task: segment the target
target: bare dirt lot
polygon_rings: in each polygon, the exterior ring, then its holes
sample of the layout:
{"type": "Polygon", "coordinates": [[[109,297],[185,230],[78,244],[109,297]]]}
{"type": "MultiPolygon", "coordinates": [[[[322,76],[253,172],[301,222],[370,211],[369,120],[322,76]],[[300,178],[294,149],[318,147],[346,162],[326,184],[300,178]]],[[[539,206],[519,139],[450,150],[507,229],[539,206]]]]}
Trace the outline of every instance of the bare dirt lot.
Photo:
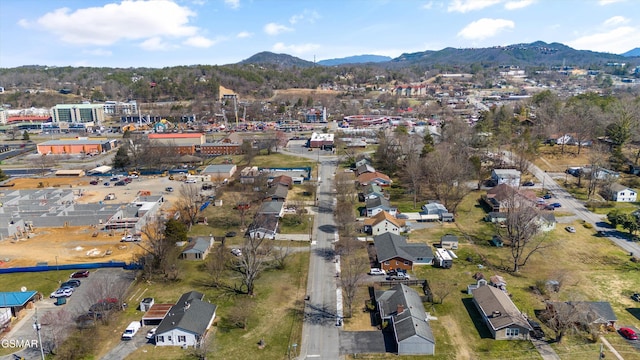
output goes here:
{"type": "MultiPolygon", "coordinates": [[[[46,262],[50,265],[89,262],[114,260],[119,261],[132,261],[142,249],[134,243],[120,243],[123,231],[100,231],[91,225],[80,227],[54,228],[36,228],[29,238],[17,241],[13,240],[0,241],[0,267],[32,266],[39,262],[46,262]]],[[[152,195],[164,195],[166,201],[161,211],[170,211],[178,196],[181,183],[167,178],[155,176],[136,179],[126,186],[106,186],[102,185],[108,178],[101,177],[98,185],[90,185],[91,177],[74,178],[60,177],[39,178],[35,179],[20,178],[12,180],[14,186],[9,188],[0,188],[0,193],[13,190],[45,188],[69,188],[77,191],[78,196],[76,202],[81,203],[95,203],[101,201],[112,203],[127,203],[133,201],[141,190],[150,191],[152,195]],[[103,200],[108,193],[114,193],[117,199],[107,201],[103,200]],[[166,187],[172,187],[176,190],[172,192],[164,191],[166,187]]]]}

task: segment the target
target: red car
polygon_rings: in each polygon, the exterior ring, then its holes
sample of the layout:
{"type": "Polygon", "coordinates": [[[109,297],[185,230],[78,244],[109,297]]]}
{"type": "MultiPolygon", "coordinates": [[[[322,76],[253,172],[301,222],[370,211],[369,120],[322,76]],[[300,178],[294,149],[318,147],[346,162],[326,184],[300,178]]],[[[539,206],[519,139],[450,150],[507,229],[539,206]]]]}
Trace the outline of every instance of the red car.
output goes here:
{"type": "Polygon", "coordinates": [[[70,275],[70,278],[85,278],[89,276],[89,271],[87,270],[81,270],[75,272],[70,275]]]}
{"type": "Polygon", "coordinates": [[[639,338],[634,330],[629,328],[624,327],[619,329],[620,334],[624,337],[629,340],[636,340],[639,338]]]}

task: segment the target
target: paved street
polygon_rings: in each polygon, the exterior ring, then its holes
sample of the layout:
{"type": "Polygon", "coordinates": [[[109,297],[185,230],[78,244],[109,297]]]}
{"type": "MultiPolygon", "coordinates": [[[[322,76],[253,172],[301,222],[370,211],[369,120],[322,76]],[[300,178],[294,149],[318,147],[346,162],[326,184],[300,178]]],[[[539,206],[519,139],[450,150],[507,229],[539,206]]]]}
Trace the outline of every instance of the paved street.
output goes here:
{"type": "Polygon", "coordinates": [[[318,185],[318,213],[314,220],[313,238],[311,245],[311,253],[307,291],[309,298],[306,302],[301,344],[299,354],[299,359],[339,359],[339,326],[336,326],[336,318],[341,315],[341,310],[337,305],[337,295],[336,268],[334,248],[335,234],[335,226],[333,218],[334,199],[331,193],[333,188],[333,176],[338,162],[334,157],[321,159],[319,174],[321,181],[318,185]]]}

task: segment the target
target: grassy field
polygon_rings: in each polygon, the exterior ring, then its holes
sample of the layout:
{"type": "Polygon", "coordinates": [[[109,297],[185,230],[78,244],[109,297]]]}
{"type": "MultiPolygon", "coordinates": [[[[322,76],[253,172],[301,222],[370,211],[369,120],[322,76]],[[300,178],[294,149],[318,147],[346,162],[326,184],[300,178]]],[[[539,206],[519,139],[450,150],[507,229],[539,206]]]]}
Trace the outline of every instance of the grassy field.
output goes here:
{"type": "MultiPolygon", "coordinates": [[[[181,280],[174,282],[150,282],[139,283],[132,289],[132,293],[144,291],[144,297],[154,297],[157,303],[171,303],[176,301],[182,293],[194,290],[205,293],[205,299],[217,305],[217,319],[210,334],[209,357],[223,359],[285,359],[290,344],[301,342],[302,317],[309,256],[308,252],[292,253],[284,270],[270,270],[263,273],[256,283],[256,295],[252,298],[234,291],[233,288],[240,285],[240,280],[229,273],[225,281],[229,288],[212,288],[210,279],[203,264],[199,262],[184,262],[181,280]],[[250,315],[246,329],[237,328],[230,323],[229,315],[235,306],[243,306],[250,315]],[[262,338],[267,346],[263,349],[259,349],[257,344],[262,338]]],[[[119,342],[120,332],[128,322],[141,317],[143,313],[130,306],[109,328],[114,331],[105,331],[106,327],[101,327],[104,336],[97,358],[105,354],[115,343],[119,342]]],[[[145,345],[127,357],[127,359],[145,360],[150,359],[190,359],[191,350],[178,348],[160,348],[150,345],[145,345]]]]}
{"type": "MultiPolygon", "coordinates": [[[[317,165],[315,161],[300,157],[279,153],[273,153],[270,155],[262,154],[254,157],[251,165],[261,167],[311,167],[315,170],[317,165]]],[[[243,158],[243,155],[235,155],[231,156],[221,156],[211,159],[208,164],[223,164],[227,159],[231,159],[232,163],[246,166],[246,163],[243,158]]]]}

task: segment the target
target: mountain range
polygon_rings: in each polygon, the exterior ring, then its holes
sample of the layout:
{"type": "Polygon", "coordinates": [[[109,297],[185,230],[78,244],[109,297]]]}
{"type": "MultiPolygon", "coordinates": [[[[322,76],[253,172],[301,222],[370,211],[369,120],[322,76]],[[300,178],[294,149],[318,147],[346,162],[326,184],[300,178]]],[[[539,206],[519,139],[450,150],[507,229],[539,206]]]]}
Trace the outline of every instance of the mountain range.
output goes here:
{"type": "Polygon", "coordinates": [[[624,61],[629,62],[630,58],[639,58],[637,62],[640,63],[640,48],[634,49],[621,55],[583,50],[577,50],[560,43],[547,43],[539,41],[527,44],[517,44],[505,46],[497,46],[485,48],[447,48],[436,51],[430,50],[419,52],[403,54],[396,58],[373,55],[362,55],[336,59],[324,60],[314,63],[290,55],[267,52],[261,52],[239,63],[242,64],[268,64],[280,67],[309,67],[317,65],[328,66],[369,63],[382,66],[399,67],[407,65],[422,65],[426,66],[441,65],[468,65],[476,63],[487,65],[549,66],[570,65],[585,66],[624,61]]]}

